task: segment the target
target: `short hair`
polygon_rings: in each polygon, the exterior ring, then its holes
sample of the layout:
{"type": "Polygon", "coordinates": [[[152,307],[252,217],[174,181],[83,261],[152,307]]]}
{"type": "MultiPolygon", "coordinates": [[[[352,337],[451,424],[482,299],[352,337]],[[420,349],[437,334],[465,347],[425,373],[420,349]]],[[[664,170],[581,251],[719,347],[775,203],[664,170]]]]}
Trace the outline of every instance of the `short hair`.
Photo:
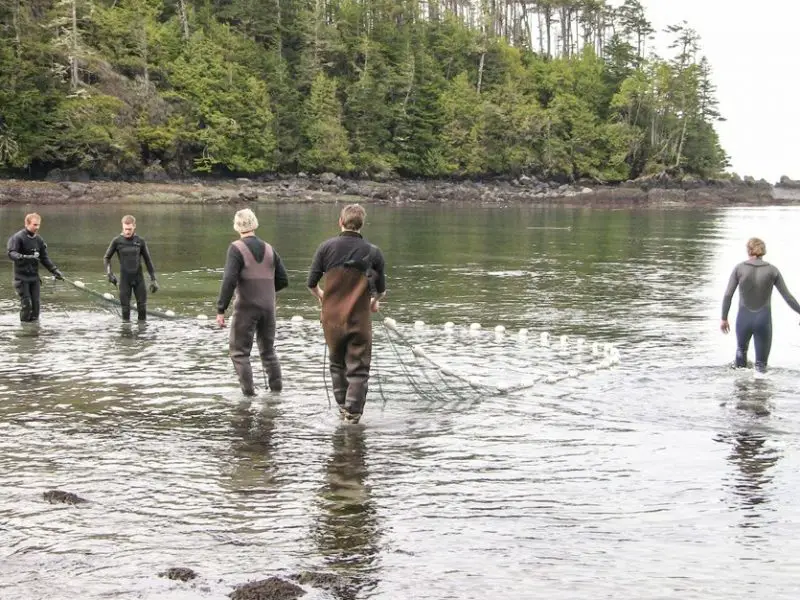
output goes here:
{"type": "Polygon", "coordinates": [[[350,204],[343,208],[340,214],[340,220],[343,227],[348,230],[359,231],[363,226],[366,216],[366,211],[360,204],[350,204]]]}
{"type": "Polygon", "coordinates": [[[135,226],[136,224],[136,218],[131,215],[126,215],[122,217],[121,222],[123,225],[126,224],[131,224],[135,226]]]}
{"type": "Polygon", "coordinates": [[[237,211],[234,217],[233,229],[239,233],[251,232],[258,228],[259,224],[258,219],[251,209],[244,209],[237,211]]]}
{"type": "Polygon", "coordinates": [[[41,216],[37,213],[30,213],[25,216],[25,225],[29,225],[33,219],[38,219],[41,223],[41,216]]]}
{"type": "Polygon", "coordinates": [[[747,251],[749,256],[755,256],[760,258],[766,254],[766,246],[763,240],[754,237],[749,239],[747,243],[747,251]]]}

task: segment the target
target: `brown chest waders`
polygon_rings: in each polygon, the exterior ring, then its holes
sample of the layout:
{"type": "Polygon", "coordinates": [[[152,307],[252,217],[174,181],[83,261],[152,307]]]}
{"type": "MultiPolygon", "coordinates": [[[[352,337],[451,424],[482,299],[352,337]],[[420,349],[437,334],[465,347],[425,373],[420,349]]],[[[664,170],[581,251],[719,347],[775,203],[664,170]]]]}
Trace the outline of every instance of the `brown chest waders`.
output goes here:
{"type": "Polygon", "coordinates": [[[371,360],[372,338],[369,285],[367,277],[357,269],[337,267],[326,272],[321,319],[329,356],[330,371],[334,397],[339,407],[351,415],[362,415],[366,398],[371,360]]]}

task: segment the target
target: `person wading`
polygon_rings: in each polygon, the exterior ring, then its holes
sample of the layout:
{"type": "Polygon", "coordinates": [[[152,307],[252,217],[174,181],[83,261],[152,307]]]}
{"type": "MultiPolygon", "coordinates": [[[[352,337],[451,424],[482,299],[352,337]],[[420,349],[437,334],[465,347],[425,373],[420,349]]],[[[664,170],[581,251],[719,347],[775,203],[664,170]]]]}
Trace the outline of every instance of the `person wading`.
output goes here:
{"type": "Polygon", "coordinates": [[[256,394],[250,358],[254,334],[257,340],[262,364],[267,377],[270,390],[279,392],[282,388],[282,378],[279,360],[274,348],[276,324],[276,292],[288,287],[288,277],[279,255],[270,245],[254,235],[259,223],[255,215],[250,209],[242,209],[235,214],[233,227],[240,235],[240,239],[230,244],[217,305],[217,323],[222,327],[226,326],[224,314],[235,292],[234,306],[229,341],[229,351],[243,394],[250,396],[256,394]]]}
{"type": "Polygon", "coordinates": [[[371,361],[372,339],[371,312],[377,312],[386,291],[385,267],[384,258],[379,248],[365,240],[360,233],[366,217],[365,211],[358,203],[343,207],[338,223],[342,233],[320,244],[314,256],[307,281],[308,288],[321,304],[321,320],[328,350],[333,393],[343,419],[356,424],[362,416],[366,400],[371,361]],[[324,292],[318,285],[324,274],[324,292]]]}
{"type": "Polygon", "coordinates": [[[63,279],[63,275],[49,257],[47,251],[47,245],[42,237],[38,235],[42,220],[39,214],[31,213],[25,216],[25,227],[10,237],[7,243],[7,255],[13,262],[13,286],[20,299],[20,322],[38,322],[40,310],[40,294],[41,282],[38,271],[38,267],[40,262],[59,280],[63,279]]]}
{"type": "Polygon", "coordinates": [[[736,265],[730,277],[728,285],[723,297],[721,331],[726,334],[730,331],[728,316],[735,290],[739,288],[739,306],[736,323],[737,350],[734,363],[736,367],[746,367],[749,341],[754,338],[755,352],[755,370],[762,373],[766,371],[772,340],[771,296],[774,286],[780,293],[786,302],[796,313],[800,313],[800,305],[789,291],[778,268],[762,259],[767,250],[765,244],[760,238],[751,238],[746,244],[749,259],[736,265]]]}
{"type": "Polygon", "coordinates": [[[122,233],[112,240],[104,256],[104,265],[108,281],[112,284],[119,287],[119,295],[123,321],[129,321],[131,309],[130,305],[131,293],[135,296],[137,305],[138,321],[146,321],[147,290],[141,265],[143,260],[150,276],[150,292],[155,294],[159,289],[152,260],[145,240],[136,234],[136,221],[134,217],[126,214],[122,219],[122,233]],[[114,274],[111,265],[111,260],[114,254],[118,254],[120,265],[120,276],[119,281],[114,274]]]}

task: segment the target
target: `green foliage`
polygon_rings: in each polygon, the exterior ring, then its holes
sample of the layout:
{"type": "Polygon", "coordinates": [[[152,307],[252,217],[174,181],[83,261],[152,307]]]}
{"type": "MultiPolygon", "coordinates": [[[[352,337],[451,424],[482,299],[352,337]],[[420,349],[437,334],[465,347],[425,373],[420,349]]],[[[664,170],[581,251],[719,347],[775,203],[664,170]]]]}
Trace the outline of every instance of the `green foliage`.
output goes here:
{"type": "MultiPolygon", "coordinates": [[[[721,120],[708,61],[700,56],[698,35],[685,23],[669,27],[671,57],[662,59],[647,52],[653,29],[639,0],[611,4],[602,0],[526,2],[527,22],[503,17],[487,3],[420,3],[413,0],[36,0],[32,2],[0,2],[0,170],[74,168],[101,175],[136,176],[156,160],[170,173],[259,173],[276,170],[396,172],[412,176],[471,176],[525,172],[567,180],[590,177],[611,182],[672,169],[698,177],[717,177],[728,164],[713,124],[721,120]]],[[[506,5],[517,16],[523,3],[506,5]]]]}
{"type": "Polygon", "coordinates": [[[174,91],[171,97],[182,102],[186,118],[182,135],[193,148],[201,148],[200,155],[194,158],[196,171],[212,172],[221,167],[232,172],[248,173],[268,170],[275,165],[274,151],[276,143],[269,97],[265,83],[248,72],[246,67],[230,60],[223,45],[232,36],[227,28],[221,27],[216,33],[220,43],[200,31],[196,32],[187,44],[186,51],[173,62],[169,70],[174,91]]]}
{"type": "Polygon", "coordinates": [[[342,124],[342,108],[336,94],[336,82],[320,71],[313,81],[310,95],[305,105],[303,127],[307,150],[302,155],[300,163],[301,168],[316,172],[327,170],[338,172],[345,172],[353,169],[349,154],[347,132],[342,124]]]}

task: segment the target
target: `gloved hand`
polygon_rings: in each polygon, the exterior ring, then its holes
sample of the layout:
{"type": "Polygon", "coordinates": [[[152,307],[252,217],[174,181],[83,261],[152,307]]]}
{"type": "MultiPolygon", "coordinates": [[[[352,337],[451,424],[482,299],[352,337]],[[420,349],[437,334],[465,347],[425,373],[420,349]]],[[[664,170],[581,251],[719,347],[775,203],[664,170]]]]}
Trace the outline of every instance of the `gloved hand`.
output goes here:
{"type": "Polygon", "coordinates": [[[159,286],[157,281],[155,280],[157,279],[152,279],[150,284],[149,289],[151,293],[155,293],[159,290],[159,286]]]}
{"type": "Polygon", "coordinates": [[[58,269],[57,269],[53,271],[53,273],[54,277],[58,280],[63,280],[64,278],[63,273],[58,269]]]}
{"type": "Polygon", "coordinates": [[[110,283],[115,286],[117,286],[118,282],[117,278],[116,277],[113,273],[114,272],[109,271],[108,273],[107,271],[107,278],[109,282],[110,283]]]}

